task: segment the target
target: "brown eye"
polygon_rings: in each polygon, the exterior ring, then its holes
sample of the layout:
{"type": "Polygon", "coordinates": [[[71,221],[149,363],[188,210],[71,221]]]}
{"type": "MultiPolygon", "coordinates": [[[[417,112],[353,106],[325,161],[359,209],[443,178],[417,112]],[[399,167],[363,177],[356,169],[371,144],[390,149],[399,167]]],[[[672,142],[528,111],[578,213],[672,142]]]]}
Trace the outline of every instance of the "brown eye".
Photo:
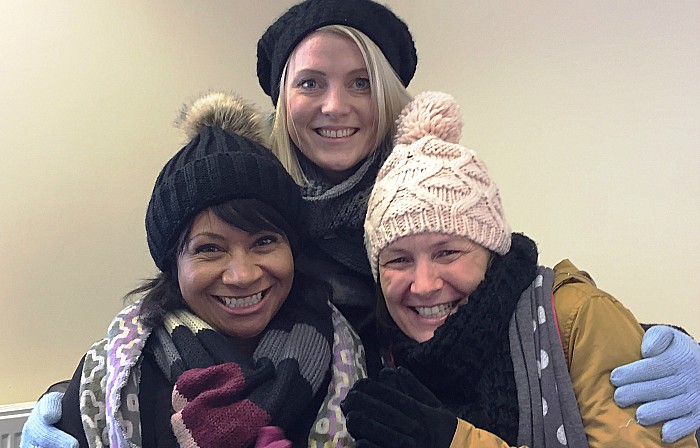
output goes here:
{"type": "Polygon", "coordinates": [[[278,237],[274,235],[265,235],[255,240],[254,246],[258,247],[267,246],[275,243],[279,241],[278,237]]]}
{"type": "Polygon", "coordinates": [[[203,253],[210,253],[219,252],[221,249],[217,246],[213,244],[204,244],[199,246],[198,246],[194,249],[194,253],[196,254],[203,253]]]}

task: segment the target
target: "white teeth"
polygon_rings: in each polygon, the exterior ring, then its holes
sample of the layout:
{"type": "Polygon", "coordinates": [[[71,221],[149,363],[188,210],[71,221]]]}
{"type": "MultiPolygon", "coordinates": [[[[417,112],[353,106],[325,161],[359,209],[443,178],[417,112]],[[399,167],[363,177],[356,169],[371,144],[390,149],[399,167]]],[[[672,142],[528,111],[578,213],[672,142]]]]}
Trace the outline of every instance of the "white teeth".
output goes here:
{"type": "Polygon", "coordinates": [[[321,136],[329,138],[338,138],[347,137],[355,133],[355,129],[350,128],[341,130],[330,130],[319,128],[318,132],[321,136]]]}
{"type": "Polygon", "coordinates": [[[436,318],[441,317],[447,314],[452,310],[454,303],[450,303],[429,307],[413,307],[420,316],[428,318],[436,318]]]}
{"type": "Polygon", "coordinates": [[[260,292],[251,296],[241,298],[227,297],[219,296],[220,301],[228,307],[233,308],[245,307],[254,305],[258,303],[262,300],[263,293],[260,292]]]}

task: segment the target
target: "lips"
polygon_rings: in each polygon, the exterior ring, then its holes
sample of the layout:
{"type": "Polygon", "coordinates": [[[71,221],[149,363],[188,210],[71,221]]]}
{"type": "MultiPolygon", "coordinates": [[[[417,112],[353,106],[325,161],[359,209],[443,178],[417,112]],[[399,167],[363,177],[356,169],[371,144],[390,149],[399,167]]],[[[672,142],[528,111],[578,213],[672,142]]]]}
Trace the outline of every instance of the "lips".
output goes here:
{"type": "Polygon", "coordinates": [[[355,134],[359,130],[356,128],[334,129],[316,128],[316,133],[322,137],[329,138],[341,138],[348,137],[355,134]]]}
{"type": "Polygon", "coordinates": [[[216,296],[217,299],[228,308],[242,308],[252,306],[257,304],[261,302],[267,290],[248,296],[241,297],[229,296],[216,296]]]}

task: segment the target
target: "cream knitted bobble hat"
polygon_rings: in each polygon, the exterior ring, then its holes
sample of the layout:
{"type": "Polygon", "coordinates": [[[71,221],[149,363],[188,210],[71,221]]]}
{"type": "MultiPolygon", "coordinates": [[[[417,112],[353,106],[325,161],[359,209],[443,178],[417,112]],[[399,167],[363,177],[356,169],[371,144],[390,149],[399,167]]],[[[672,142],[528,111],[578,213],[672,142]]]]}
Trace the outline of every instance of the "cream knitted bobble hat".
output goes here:
{"type": "Polygon", "coordinates": [[[489,176],[486,167],[473,151],[458,144],[461,134],[462,122],[459,107],[452,96],[439,92],[426,92],[416,96],[403,110],[398,120],[395,147],[378,174],[369,202],[364,227],[365,244],[373,275],[377,279],[379,254],[387,246],[400,238],[421,233],[436,233],[463,236],[487,249],[502,255],[509,251],[511,242],[511,230],[505,219],[498,188],[489,176]]]}

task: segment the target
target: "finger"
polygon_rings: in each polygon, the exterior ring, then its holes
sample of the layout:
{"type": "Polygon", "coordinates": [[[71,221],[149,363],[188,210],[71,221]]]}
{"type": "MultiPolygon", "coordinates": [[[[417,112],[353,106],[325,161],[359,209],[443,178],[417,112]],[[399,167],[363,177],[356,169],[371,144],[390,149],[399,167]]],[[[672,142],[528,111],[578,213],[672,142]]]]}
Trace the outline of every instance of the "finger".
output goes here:
{"type": "Polygon", "coordinates": [[[62,413],[62,399],[64,394],[60,392],[53,392],[43,395],[37,404],[38,409],[37,410],[43,421],[49,424],[54,424],[60,420],[62,413]]]}
{"type": "Polygon", "coordinates": [[[432,407],[440,407],[443,405],[428,388],[421,382],[408,370],[400,366],[398,370],[398,375],[402,390],[410,396],[420,402],[432,407]]]}
{"type": "Polygon", "coordinates": [[[644,358],[656,356],[664,352],[672,342],[674,338],[674,334],[677,330],[667,326],[659,325],[650,328],[644,335],[642,341],[641,353],[644,358]]]}
{"type": "Polygon", "coordinates": [[[685,389],[680,382],[674,380],[676,378],[661,378],[661,379],[622,386],[617,388],[614,393],[614,400],[618,406],[623,407],[638,403],[646,403],[669,399],[683,393],[685,389]]]}
{"type": "Polygon", "coordinates": [[[376,380],[364,380],[355,384],[352,390],[360,392],[372,397],[381,402],[386,404],[390,404],[392,408],[409,418],[415,421],[419,421],[423,418],[422,409],[422,404],[401,391],[376,380]]]}
{"type": "Polygon", "coordinates": [[[399,375],[397,369],[391,368],[384,368],[378,373],[377,380],[384,384],[397,390],[401,390],[403,393],[407,391],[402,390],[401,385],[399,381],[399,375]]]}
{"type": "Polygon", "coordinates": [[[691,399],[683,399],[687,396],[675,397],[677,398],[656,401],[652,403],[647,403],[640,406],[636,412],[637,421],[643,425],[650,425],[683,417],[690,414],[694,409],[693,403],[691,399]]]}
{"type": "Polygon", "coordinates": [[[376,399],[372,396],[366,394],[360,391],[351,390],[341,404],[341,409],[349,419],[350,415],[361,416],[365,417],[390,430],[415,435],[419,434],[419,429],[416,422],[401,412],[397,410],[390,404],[376,399]]]}
{"type": "Polygon", "coordinates": [[[360,411],[351,411],[346,417],[348,432],[357,440],[363,440],[365,446],[375,446],[389,448],[416,447],[416,439],[386,426],[360,411]]]}
{"type": "Polygon", "coordinates": [[[62,448],[78,448],[78,441],[70,435],[59,430],[52,426],[48,425],[40,419],[33,420],[31,416],[22,429],[21,442],[22,447],[62,448]]]}
{"type": "Polygon", "coordinates": [[[675,419],[666,423],[662,426],[662,441],[666,443],[673,443],[686,436],[693,434],[700,425],[700,414],[696,413],[681,418],[675,419]]]}
{"type": "Polygon", "coordinates": [[[654,380],[665,377],[671,376],[676,372],[677,366],[672,363],[664,362],[658,358],[646,358],[616,368],[611,372],[610,379],[612,384],[617,387],[654,380]]]}

